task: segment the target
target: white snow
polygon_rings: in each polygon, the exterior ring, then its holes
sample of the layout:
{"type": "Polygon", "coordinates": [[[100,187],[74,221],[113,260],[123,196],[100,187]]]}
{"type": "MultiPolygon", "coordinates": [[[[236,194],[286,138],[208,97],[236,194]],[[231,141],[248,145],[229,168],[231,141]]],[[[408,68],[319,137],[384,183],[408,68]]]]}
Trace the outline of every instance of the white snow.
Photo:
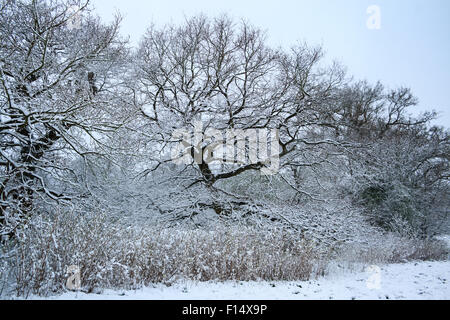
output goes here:
{"type": "MultiPolygon", "coordinates": [[[[69,292],[48,299],[140,299],[163,300],[167,299],[218,300],[224,299],[228,300],[241,299],[257,300],[262,299],[268,300],[285,299],[446,299],[450,299],[450,288],[448,284],[450,277],[450,261],[417,262],[379,266],[367,266],[364,272],[340,272],[315,280],[308,281],[258,282],[206,282],[180,281],[170,286],[159,284],[134,291],[121,291],[105,290],[100,294],[92,294],[69,292]]],[[[40,299],[38,296],[33,299],[40,299]]]]}

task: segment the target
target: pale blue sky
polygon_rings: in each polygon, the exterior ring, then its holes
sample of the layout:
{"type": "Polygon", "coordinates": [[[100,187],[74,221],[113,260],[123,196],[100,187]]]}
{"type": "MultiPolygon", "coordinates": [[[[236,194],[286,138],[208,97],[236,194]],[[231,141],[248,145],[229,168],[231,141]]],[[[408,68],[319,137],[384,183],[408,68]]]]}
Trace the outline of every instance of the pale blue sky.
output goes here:
{"type": "Polygon", "coordinates": [[[440,118],[435,123],[450,128],[450,1],[446,0],[282,0],[275,1],[249,0],[227,0],[223,1],[203,0],[151,0],[147,1],[131,0],[91,0],[97,12],[105,21],[109,21],[117,10],[123,14],[122,34],[130,36],[132,43],[136,44],[147,27],[153,22],[158,26],[171,22],[182,23],[185,18],[202,12],[211,16],[226,13],[236,18],[245,18],[253,24],[266,30],[271,44],[276,45],[289,46],[300,40],[304,40],[311,44],[322,44],[329,60],[336,59],[348,67],[348,72],[358,79],[366,79],[373,83],[379,80],[388,87],[406,86],[411,88],[420,101],[416,112],[434,109],[441,113],[440,118]],[[365,23],[369,17],[366,11],[369,5],[378,5],[381,11],[381,30],[369,30],[365,23]]]}

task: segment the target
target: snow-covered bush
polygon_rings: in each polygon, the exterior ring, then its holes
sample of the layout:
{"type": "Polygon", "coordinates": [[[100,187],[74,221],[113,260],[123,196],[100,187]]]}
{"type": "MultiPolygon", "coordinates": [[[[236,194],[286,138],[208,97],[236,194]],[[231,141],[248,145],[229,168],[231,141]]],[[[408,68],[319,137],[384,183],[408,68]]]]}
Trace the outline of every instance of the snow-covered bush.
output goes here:
{"type": "Polygon", "coordinates": [[[62,211],[51,214],[35,215],[10,243],[9,252],[4,245],[0,262],[3,290],[12,288],[17,295],[26,297],[30,294],[47,295],[65,291],[69,265],[80,268],[81,291],[94,292],[107,288],[131,289],[158,283],[170,284],[181,279],[189,279],[201,281],[216,280],[305,280],[327,273],[329,261],[335,260],[352,265],[356,263],[368,264],[379,263],[402,262],[408,260],[437,259],[445,258],[449,252],[438,242],[400,238],[393,234],[388,235],[368,236],[369,242],[354,241],[325,243],[303,237],[299,233],[287,228],[259,228],[227,223],[206,229],[198,229],[128,226],[110,220],[110,215],[101,212],[95,215],[88,215],[73,211],[62,211]]]}
{"type": "Polygon", "coordinates": [[[447,258],[448,254],[448,248],[444,242],[436,239],[414,239],[402,237],[395,233],[380,234],[368,237],[368,241],[347,243],[341,244],[336,251],[335,259],[341,263],[351,265],[355,263],[367,266],[369,264],[401,263],[403,262],[421,260],[442,260],[447,258]]]}
{"type": "Polygon", "coordinates": [[[168,283],[183,278],[205,281],[210,280],[281,280],[308,279],[324,272],[324,262],[314,242],[299,238],[294,234],[282,229],[262,230],[245,227],[223,227],[212,230],[200,230],[123,227],[109,221],[106,214],[84,216],[74,212],[58,212],[57,214],[35,216],[18,235],[12,259],[7,260],[14,276],[16,294],[23,296],[31,294],[45,295],[66,290],[67,268],[72,265],[80,267],[82,290],[90,292],[95,289],[112,288],[128,289],[159,282],[168,283]]]}

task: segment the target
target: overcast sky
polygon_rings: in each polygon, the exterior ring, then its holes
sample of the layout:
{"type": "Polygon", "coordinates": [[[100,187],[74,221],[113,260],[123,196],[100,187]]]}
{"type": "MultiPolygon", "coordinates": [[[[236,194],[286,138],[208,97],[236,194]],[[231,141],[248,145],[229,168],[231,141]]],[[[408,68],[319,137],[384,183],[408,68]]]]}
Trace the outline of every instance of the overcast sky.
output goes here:
{"type": "Polygon", "coordinates": [[[446,0],[274,0],[225,0],[221,1],[205,0],[91,0],[97,12],[106,22],[111,20],[115,12],[119,11],[124,17],[122,25],[122,33],[129,36],[133,44],[137,44],[145,29],[152,23],[158,26],[171,22],[179,24],[187,17],[200,13],[212,16],[226,13],[235,18],[245,18],[254,25],[266,30],[271,44],[288,47],[301,39],[312,45],[321,44],[325,50],[327,58],[331,60],[335,59],[347,66],[348,72],[358,79],[366,79],[373,83],[379,80],[390,89],[399,86],[409,86],[420,102],[416,112],[434,109],[440,113],[440,117],[435,123],[450,128],[450,1],[446,0]],[[371,15],[366,9],[373,4],[380,8],[380,29],[371,29],[367,28],[367,21],[371,15]]]}

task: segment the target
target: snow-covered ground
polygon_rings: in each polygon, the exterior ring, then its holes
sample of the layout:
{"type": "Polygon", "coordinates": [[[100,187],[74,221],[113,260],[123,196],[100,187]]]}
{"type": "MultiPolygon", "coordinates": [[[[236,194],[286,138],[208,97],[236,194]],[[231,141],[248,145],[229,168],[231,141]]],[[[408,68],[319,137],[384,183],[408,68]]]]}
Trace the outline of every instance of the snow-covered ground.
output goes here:
{"type": "Polygon", "coordinates": [[[181,281],[171,286],[157,285],[133,291],[118,291],[106,290],[100,294],[90,294],[70,292],[57,296],[50,297],[50,299],[146,299],[159,300],[172,299],[176,300],[181,299],[205,300],[210,299],[225,299],[229,300],[238,299],[256,300],[261,299],[450,299],[450,261],[443,261],[439,262],[417,262],[367,267],[363,272],[334,272],[328,276],[315,280],[308,281],[276,282],[205,282],[181,281]]]}

